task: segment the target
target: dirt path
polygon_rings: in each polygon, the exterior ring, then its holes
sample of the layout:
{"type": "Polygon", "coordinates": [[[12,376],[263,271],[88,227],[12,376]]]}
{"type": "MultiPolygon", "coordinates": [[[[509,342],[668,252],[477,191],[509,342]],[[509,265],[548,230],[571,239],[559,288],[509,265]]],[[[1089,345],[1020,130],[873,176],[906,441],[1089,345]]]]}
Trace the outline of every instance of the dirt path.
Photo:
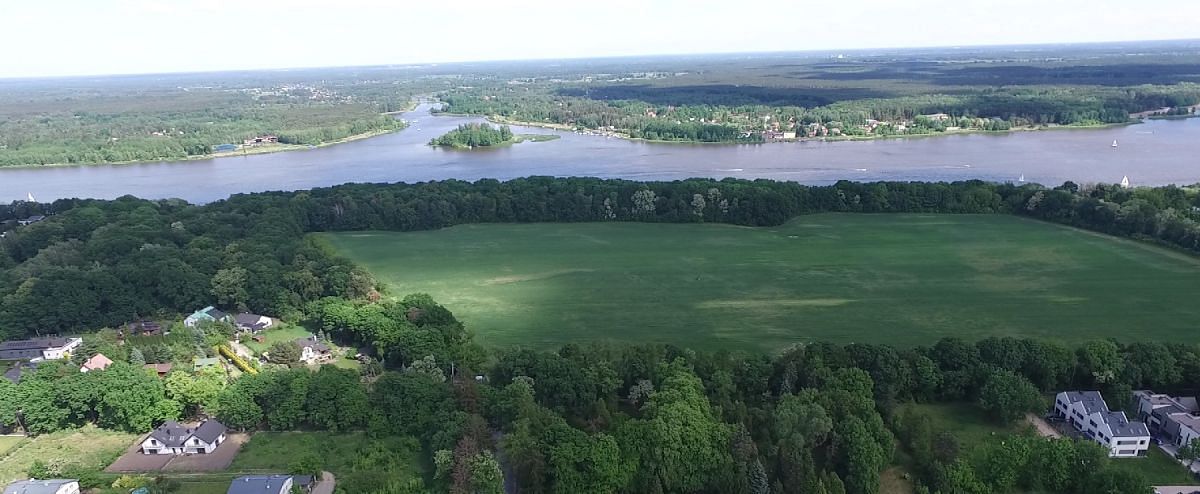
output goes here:
{"type": "Polygon", "coordinates": [[[312,494],[333,494],[336,482],[336,480],[333,474],[323,470],[320,480],[316,482],[312,490],[312,494]]]}
{"type": "Polygon", "coordinates": [[[1042,418],[1032,413],[1026,413],[1026,421],[1035,427],[1040,435],[1051,438],[1060,438],[1063,436],[1042,418]]]}

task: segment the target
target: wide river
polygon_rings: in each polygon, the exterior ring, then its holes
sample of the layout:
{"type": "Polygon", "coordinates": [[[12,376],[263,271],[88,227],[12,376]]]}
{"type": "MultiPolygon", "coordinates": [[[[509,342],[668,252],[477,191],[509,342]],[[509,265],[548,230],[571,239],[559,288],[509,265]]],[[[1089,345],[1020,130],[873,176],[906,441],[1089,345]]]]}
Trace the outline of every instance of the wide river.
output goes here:
{"type": "Polygon", "coordinates": [[[354,182],[409,182],[448,179],[513,178],[533,175],[582,176],[644,180],[663,180],[703,177],[769,178],[823,185],[837,180],[944,181],[971,179],[1015,182],[1022,174],[1027,181],[1055,185],[1064,181],[1117,183],[1126,175],[1134,185],[1190,184],[1200,182],[1200,119],[1150,121],[1142,124],[1100,129],[954,135],[934,137],[847,142],[810,142],[743,145],[661,144],[514,126],[515,133],[558,133],[562,139],[545,142],[529,142],[493,150],[457,151],[428,147],[426,142],[463,123],[482,121],[474,117],[432,116],[425,104],[400,117],[414,123],[400,132],[332,146],[298,151],[189,161],[115,165],[0,169],[0,202],[23,199],[31,192],[39,202],[68,197],[113,198],[128,194],[146,198],[180,198],[194,202],[207,202],[246,192],[305,189],[354,182]]]}

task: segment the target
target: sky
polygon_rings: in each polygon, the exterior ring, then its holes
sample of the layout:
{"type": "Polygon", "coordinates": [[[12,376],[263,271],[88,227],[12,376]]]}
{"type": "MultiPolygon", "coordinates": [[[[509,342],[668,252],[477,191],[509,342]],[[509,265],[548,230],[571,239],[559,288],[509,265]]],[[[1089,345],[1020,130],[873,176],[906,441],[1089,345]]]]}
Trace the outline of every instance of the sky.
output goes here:
{"type": "Polygon", "coordinates": [[[862,49],[869,48],[1019,44],[1200,38],[1200,0],[837,0],[833,1],[575,0],[0,0],[0,78],[253,69],[665,54],[862,49]]]}

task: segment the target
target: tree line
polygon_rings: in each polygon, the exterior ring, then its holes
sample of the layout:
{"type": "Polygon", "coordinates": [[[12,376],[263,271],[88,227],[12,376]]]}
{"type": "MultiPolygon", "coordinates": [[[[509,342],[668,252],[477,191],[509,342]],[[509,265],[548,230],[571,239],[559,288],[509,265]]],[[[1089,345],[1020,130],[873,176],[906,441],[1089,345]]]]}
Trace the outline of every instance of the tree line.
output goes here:
{"type": "Polygon", "coordinates": [[[496,127],[482,123],[471,123],[461,125],[449,132],[430,141],[430,146],[441,146],[457,148],[467,148],[495,146],[511,142],[514,138],[512,131],[506,124],[496,127]]]}

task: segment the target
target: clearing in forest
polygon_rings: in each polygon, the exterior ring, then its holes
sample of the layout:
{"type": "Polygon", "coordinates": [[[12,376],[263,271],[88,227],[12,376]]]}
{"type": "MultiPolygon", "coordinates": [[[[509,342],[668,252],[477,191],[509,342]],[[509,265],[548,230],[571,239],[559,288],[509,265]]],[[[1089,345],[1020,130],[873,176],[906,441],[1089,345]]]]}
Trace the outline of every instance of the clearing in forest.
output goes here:
{"type": "Polygon", "coordinates": [[[793,344],[814,341],[885,343],[907,346],[929,344],[946,335],[971,339],[1006,335],[1044,338],[1069,343],[1098,338],[1174,341],[1189,334],[1200,315],[1200,305],[1194,303],[1200,259],[1140,243],[1007,215],[823,214],[799,217],[779,227],[753,228],[712,224],[585,223],[562,224],[479,224],[422,232],[361,232],[320,235],[391,286],[393,296],[425,291],[450,308],[487,345],[521,345],[540,349],[593,340],[670,343],[700,349],[781,350],[793,344]]]}

